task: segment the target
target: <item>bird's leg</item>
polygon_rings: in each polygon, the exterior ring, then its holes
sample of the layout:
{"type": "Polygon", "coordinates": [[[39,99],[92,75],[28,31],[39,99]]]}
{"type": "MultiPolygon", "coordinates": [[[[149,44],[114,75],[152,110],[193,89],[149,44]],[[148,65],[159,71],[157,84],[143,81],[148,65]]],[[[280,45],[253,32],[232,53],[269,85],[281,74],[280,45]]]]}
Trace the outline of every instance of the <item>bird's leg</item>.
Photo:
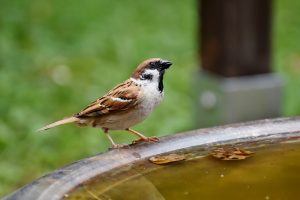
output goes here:
{"type": "Polygon", "coordinates": [[[124,129],[127,131],[134,134],[139,137],[141,138],[139,140],[135,140],[131,143],[146,142],[158,142],[159,140],[159,138],[155,136],[151,137],[147,137],[136,131],[129,128],[126,128],[128,129],[124,129]]]}
{"type": "Polygon", "coordinates": [[[120,148],[125,147],[123,146],[127,146],[129,145],[120,144],[116,144],[113,140],[109,133],[108,132],[108,128],[103,128],[103,130],[105,134],[109,140],[111,144],[113,149],[120,148]]]}

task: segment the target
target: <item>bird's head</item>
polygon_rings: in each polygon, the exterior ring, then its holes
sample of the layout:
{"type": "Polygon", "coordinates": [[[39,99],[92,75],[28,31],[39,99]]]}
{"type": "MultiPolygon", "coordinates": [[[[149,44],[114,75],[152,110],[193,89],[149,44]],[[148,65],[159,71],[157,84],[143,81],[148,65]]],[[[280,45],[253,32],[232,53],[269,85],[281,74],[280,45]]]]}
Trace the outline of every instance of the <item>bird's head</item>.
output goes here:
{"type": "Polygon", "coordinates": [[[170,61],[161,59],[162,58],[152,58],[146,60],[139,65],[133,73],[131,78],[137,81],[142,84],[155,83],[157,83],[159,91],[163,91],[163,79],[165,71],[165,70],[169,68],[172,64],[170,61]]]}

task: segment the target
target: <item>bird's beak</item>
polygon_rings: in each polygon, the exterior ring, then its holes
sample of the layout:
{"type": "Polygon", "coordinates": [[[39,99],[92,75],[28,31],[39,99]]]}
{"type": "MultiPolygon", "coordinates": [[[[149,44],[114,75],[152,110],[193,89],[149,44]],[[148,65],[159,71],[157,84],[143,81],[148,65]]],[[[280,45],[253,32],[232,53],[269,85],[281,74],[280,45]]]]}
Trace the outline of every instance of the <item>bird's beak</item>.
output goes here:
{"type": "Polygon", "coordinates": [[[173,63],[167,60],[161,60],[160,63],[163,69],[168,69],[172,64],[173,63]]]}

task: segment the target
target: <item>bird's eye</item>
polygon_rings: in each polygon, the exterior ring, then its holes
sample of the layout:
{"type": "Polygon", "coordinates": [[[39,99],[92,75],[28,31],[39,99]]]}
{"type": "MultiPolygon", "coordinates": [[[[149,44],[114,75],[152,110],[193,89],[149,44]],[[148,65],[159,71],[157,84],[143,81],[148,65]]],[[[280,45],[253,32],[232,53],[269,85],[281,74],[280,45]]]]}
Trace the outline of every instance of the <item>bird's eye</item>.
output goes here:
{"type": "Polygon", "coordinates": [[[153,75],[149,74],[143,74],[142,77],[143,80],[152,80],[153,75]]]}
{"type": "Polygon", "coordinates": [[[156,63],[154,62],[150,62],[150,68],[156,68],[156,63]]]}

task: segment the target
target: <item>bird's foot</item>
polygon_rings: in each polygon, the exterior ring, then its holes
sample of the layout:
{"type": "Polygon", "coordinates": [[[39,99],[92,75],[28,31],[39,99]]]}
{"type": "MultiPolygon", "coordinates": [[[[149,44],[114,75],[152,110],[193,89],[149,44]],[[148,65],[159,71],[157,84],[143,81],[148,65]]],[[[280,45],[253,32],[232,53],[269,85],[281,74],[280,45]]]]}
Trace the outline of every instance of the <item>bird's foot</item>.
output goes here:
{"type": "Polygon", "coordinates": [[[129,147],[129,145],[127,144],[113,144],[110,149],[117,149],[129,147]]]}
{"type": "Polygon", "coordinates": [[[149,137],[141,138],[137,140],[135,140],[131,143],[134,144],[142,142],[158,142],[159,140],[159,138],[155,136],[151,137],[149,137]]]}

